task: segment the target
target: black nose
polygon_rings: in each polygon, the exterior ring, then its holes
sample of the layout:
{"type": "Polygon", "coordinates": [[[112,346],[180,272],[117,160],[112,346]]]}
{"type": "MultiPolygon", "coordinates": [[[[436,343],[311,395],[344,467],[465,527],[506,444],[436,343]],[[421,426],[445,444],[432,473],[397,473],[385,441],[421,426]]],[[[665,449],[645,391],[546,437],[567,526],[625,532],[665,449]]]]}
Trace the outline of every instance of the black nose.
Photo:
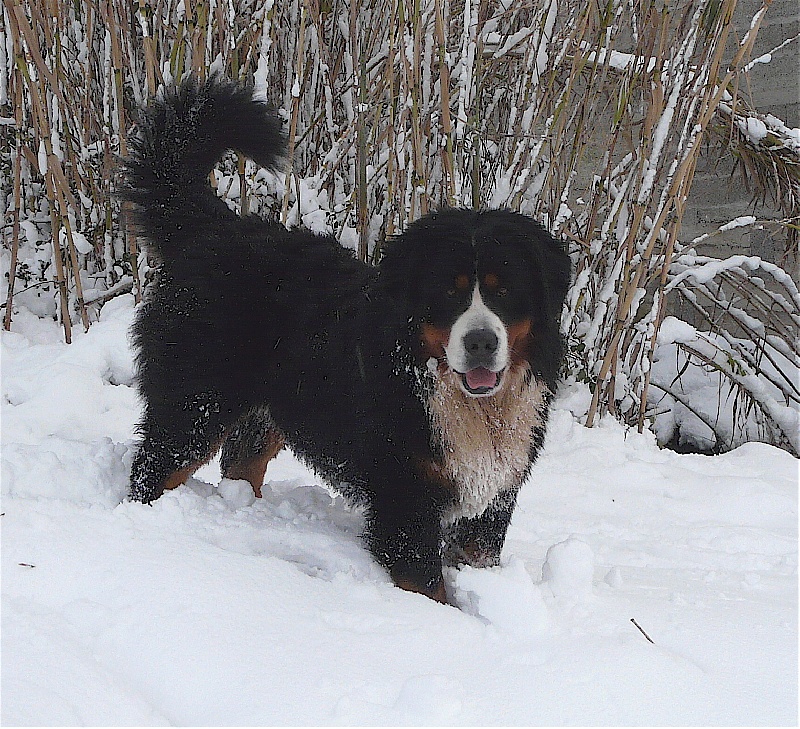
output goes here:
{"type": "Polygon", "coordinates": [[[464,337],[463,341],[466,352],[469,356],[477,358],[494,355],[498,348],[499,344],[499,340],[496,334],[492,331],[488,329],[476,329],[468,332],[464,337]]]}

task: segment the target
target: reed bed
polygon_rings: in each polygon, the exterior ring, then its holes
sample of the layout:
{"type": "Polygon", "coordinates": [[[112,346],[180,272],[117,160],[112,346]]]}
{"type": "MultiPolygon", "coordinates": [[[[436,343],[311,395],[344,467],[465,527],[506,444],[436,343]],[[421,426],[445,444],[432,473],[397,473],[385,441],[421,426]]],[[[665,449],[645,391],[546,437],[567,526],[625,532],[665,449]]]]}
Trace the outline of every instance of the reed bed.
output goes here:
{"type": "MultiPolygon", "coordinates": [[[[44,312],[59,317],[68,342],[73,324],[89,326],[101,305],[123,290],[141,295],[149,265],[125,227],[112,193],[115,158],[124,154],[136,107],[165,83],[190,71],[200,76],[216,71],[253,81],[285,117],[291,155],[286,174],[272,177],[243,160],[226,159],[213,178],[220,194],[242,213],[277,215],[288,225],[304,224],[334,232],[365,261],[377,262],[381,241],[431,209],[442,205],[505,206],[534,215],[570,243],[576,277],[562,321],[569,338],[569,373],[592,388],[587,426],[607,412],[642,430],[651,415],[649,374],[670,292],[687,293],[697,287],[685,270],[690,250],[679,241],[680,225],[701,146],[713,132],[735,142],[756,183],[782,200],[787,231],[797,227],[798,154],[788,129],[772,128],[767,142],[742,137],[741,119],[754,118],[737,93],[769,1],[756,10],[750,30],[741,40],[731,36],[731,18],[737,0],[684,0],[677,2],[546,0],[400,0],[351,3],[340,0],[86,0],[4,0],[0,81],[4,141],[0,170],[7,225],[3,228],[9,279],[4,326],[10,327],[13,298],[23,288],[36,287],[44,312]]],[[[787,295],[788,319],[772,332],[797,368],[796,300],[787,295]]],[[[729,266],[739,296],[764,297],[729,266]]],[[[794,407],[794,389],[780,407],[794,407]]],[[[745,363],[760,377],[758,360],[745,363]]],[[[709,326],[724,326],[711,314],[709,326]]]]}

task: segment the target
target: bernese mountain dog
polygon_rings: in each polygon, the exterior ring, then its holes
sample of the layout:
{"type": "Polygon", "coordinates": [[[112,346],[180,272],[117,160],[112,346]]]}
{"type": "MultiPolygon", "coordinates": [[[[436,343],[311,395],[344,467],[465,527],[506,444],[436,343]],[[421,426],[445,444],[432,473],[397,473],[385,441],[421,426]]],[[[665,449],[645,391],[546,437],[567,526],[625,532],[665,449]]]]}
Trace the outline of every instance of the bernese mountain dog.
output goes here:
{"type": "Polygon", "coordinates": [[[132,203],[132,223],[158,265],[133,325],[138,391],[144,404],[130,481],[130,499],[149,503],[181,483],[220,449],[223,475],[248,480],[259,497],[267,463],[285,444],[340,493],[366,507],[365,544],[398,586],[445,602],[442,564],[497,565],[518,492],[541,448],[564,351],[559,321],[570,278],[570,262],[563,246],[531,218],[506,210],[444,209],[421,218],[384,245],[378,267],[362,263],[332,237],[233,212],[209,187],[209,172],[224,153],[232,149],[272,168],[283,154],[284,140],[276,112],[252,95],[252,88],[215,77],[207,81],[187,80],[154,99],[143,112],[122,170],[121,197],[132,203]]]}

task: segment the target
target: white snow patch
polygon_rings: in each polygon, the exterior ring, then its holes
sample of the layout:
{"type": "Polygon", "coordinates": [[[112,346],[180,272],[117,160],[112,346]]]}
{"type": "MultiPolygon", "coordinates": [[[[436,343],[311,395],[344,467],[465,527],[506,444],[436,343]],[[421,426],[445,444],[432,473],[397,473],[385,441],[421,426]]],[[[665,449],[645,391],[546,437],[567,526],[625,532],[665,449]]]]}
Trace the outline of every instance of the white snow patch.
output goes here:
{"type": "Polygon", "coordinates": [[[734,229],[738,227],[745,227],[756,222],[756,216],[740,216],[719,227],[719,231],[723,232],[734,229]]]}
{"type": "Polygon", "coordinates": [[[686,343],[695,341],[698,336],[697,330],[691,325],[673,316],[669,316],[664,319],[659,330],[657,338],[657,344],[660,345],[681,342],[686,343]]]}
{"type": "Polygon", "coordinates": [[[218,485],[218,491],[223,500],[230,508],[234,510],[250,506],[252,506],[256,499],[251,484],[245,480],[238,480],[223,478],[218,485]]]}
{"type": "Polygon", "coordinates": [[[548,549],[542,569],[542,578],[555,597],[580,601],[591,597],[594,571],[594,557],[591,547],[584,541],[574,536],[564,541],[554,545],[548,549]]]}
{"type": "MultiPolygon", "coordinates": [[[[263,498],[252,501],[244,483],[221,480],[216,462],[150,506],[123,502],[139,404],[131,388],[132,362],[126,339],[133,309],[130,296],[106,304],[99,321],[67,347],[56,324],[17,310],[11,332],[2,332],[2,723],[8,725],[792,725],[797,723],[797,459],[767,445],[751,443],[717,457],[687,456],[657,449],[654,436],[630,431],[608,419],[587,430],[556,400],[545,450],[519,497],[499,569],[447,571],[448,589],[459,610],[395,588],[359,540],[364,516],[331,493],[286,451],[269,466],[263,498]],[[651,645],[631,623],[633,617],[653,640],[651,645]]],[[[583,403],[574,386],[564,403],[583,403]]]]}
{"type": "Polygon", "coordinates": [[[522,560],[518,558],[512,558],[507,565],[501,568],[483,569],[464,567],[456,573],[454,597],[456,604],[466,612],[476,616],[500,630],[521,638],[535,638],[544,634],[552,625],[539,585],[534,584],[522,560]]]}

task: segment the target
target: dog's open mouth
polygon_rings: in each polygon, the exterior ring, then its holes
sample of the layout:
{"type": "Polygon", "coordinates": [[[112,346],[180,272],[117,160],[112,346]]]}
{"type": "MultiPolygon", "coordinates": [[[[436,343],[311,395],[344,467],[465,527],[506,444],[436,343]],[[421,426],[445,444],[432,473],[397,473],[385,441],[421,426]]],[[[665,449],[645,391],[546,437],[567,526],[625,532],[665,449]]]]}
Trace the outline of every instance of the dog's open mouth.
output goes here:
{"type": "Polygon", "coordinates": [[[476,396],[492,394],[500,385],[502,379],[503,371],[497,372],[492,371],[483,367],[478,367],[461,374],[463,388],[468,394],[476,396]]]}

